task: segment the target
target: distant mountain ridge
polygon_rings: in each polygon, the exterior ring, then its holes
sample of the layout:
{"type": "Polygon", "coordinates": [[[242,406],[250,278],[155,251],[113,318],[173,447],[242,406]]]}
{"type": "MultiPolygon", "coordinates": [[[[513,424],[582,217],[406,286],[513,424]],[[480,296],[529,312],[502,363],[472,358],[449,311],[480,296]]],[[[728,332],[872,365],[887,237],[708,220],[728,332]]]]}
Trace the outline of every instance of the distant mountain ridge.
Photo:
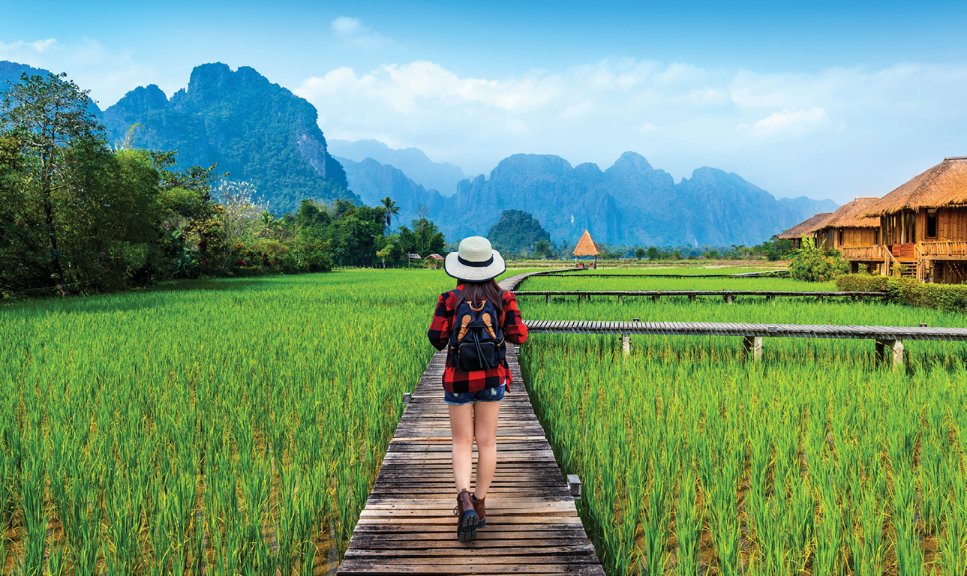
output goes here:
{"type": "Polygon", "coordinates": [[[382,164],[389,165],[399,169],[415,182],[430,190],[436,190],[445,196],[454,195],[458,183],[467,177],[461,168],[452,164],[432,161],[422,150],[415,148],[394,149],[379,141],[370,139],[357,141],[331,140],[329,144],[331,153],[335,156],[351,160],[355,162],[361,162],[368,158],[372,159],[382,164]]]}
{"type": "Polygon", "coordinates": [[[502,160],[489,175],[462,181],[453,197],[443,196],[412,181],[401,170],[369,159],[360,163],[344,161],[350,185],[369,203],[390,195],[402,209],[398,221],[405,223],[422,211],[430,216],[451,240],[474,234],[485,234],[505,210],[521,210],[532,214],[557,242],[574,242],[587,227],[597,241],[613,245],[721,246],[757,244],[817,212],[835,209],[836,204],[828,200],[818,201],[807,198],[779,199],[734,174],[707,167],[696,169],[691,176],[676,184],[672,176],[663,170],[653,168],[642,155],[627,151],[605,170],[590,162],[573,166],[564,159],[553,155],[517,154],[502,160]]]}
{"type": "MultiPolygon", "coordinates": [[[[394,150],[373,140],[339,145],[357,156],[337,160],[330,152],[314,106],[246,66],[233,71],[223,63],[199,65],[192,72],[188,87],[168,97],[155,85],[135,88],[101,114],[109,139],[121,142],[133,124],[133,145],[176,152],[181,166],[218,164],[218,172],[229,171],[231,179],[251,181],[275,213],[291,212],[305,198],[328,201],[340,198],[374,205],[388,195],[402,208],[395,222],[407,223],[419,214],[429,215],[452,242],[470,234],[486,234],[503,210],[520,209],[533,215],[556,242],[574,242],[587,227],[597,241],[613,245],[754,245],[818,212],[834,210],[836,203],[805,198],[778,199],[735,174],[712,168],[700,168],[678,183],[665,171],[653,168],[643,156],[629,151],[604,170],[591,163],[574,165],[554,155],[517,154],[504,159],[488,174],[458,181],[451,196],[423,182],[436,182],[446,189],[457,175],[458,167],[434,162],[418,149],[394,150]],[[406,171],[423,171],[419,182],[406,171]]],[[[0,62],[0,80],[18,81],[21,72],[47,72],[17,64],[0,62]]]]}

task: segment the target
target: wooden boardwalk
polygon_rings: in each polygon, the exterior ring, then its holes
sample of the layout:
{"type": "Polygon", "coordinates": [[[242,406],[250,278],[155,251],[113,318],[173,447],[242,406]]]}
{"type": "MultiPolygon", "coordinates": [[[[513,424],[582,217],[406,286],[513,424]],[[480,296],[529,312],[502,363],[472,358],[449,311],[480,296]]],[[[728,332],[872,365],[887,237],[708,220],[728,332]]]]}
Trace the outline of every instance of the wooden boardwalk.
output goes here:
{"type": "MultiPolygon", "coordinates": [[[[577,513],[570,490],[537,419],[524,386],[513,344],[507,350],[514,383],[502,402],[497,436],[498,462],[495,478],[487,497],[487,526],[478,529],[476,539],[468,543],[457,542],[455,534],[457,517],[453,515],[456,493],[452,471],[449,421],[441,384],[445,352],[434,355],[402,416],[337,574],[553,574],[604,575],[577,513]]],[[[506,288],[514,288],[523,277],[518,275],[500,283],[506,288]]],[[[476,448],[472,456],[476,466],[476,448]]]]}
{"type": "Polygon", "coordinates": [[[828,299],[844,298],[852,300],[871,299],[877,299],[881,300],[887,297],[886,292],[832,291],[788,291],[766,290],[545,290],[543,291],[516,291],[515,295],[519,297],[544,297],[546,302],[550,302],[551,297],[557,297],[576,296],[578,300],[589,300],[593,297],[616,297],[618,302],[622,302],[625,297],[650,297],[654,302],[664,297],[688,297],[689,301],[695,301],[696,297],[721,297],[728,303],[733,302],[736,297],[757,297],[769,300],[777,297],[790,298],[809,298],[821,301],[828,299]]]}
{"type": "Polygon", "coordinates": [[[891,359],[894,367],[904,366],[904,340],[967,341],[967,328],[943,328],[896,326],[770,324],[719,323],[707,322],[668,322],[553,320],[524,320],[530,332],[581,334],[622,334],[622,346],[626,353],[630,351],[629,334],[688,336],[742,336],[744,350],[756,360],[761,359],[763,338],[772,337],[823,339],[869,339],[874,341],[876,355],[879,360],[891,359]]]}
{"type": "Polygon", "coordinates": [[[779,270],[733,274],[693,274],[619,273],[599,272],[587,269],[570,269],[565,271],[545,272],[541,275],[558,277],[565,276],[573,277],[616,278],[674,278],[678,279],[701,278],[779,278],[788,277],[788,270],[779,270]]]}

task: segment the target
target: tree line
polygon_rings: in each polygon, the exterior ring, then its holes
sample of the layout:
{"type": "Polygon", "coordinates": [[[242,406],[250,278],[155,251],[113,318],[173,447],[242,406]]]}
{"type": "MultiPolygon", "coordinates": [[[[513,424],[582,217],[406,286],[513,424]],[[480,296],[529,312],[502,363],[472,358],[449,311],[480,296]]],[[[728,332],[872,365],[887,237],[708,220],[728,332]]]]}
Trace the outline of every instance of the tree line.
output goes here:
{"type": "Polygon", "coordinates": [[[125,142],[111,147],[97,118],[90,112],[88,93],[64,75],[24,75],[5,92],[0,110],[0,296],[88,293],[124,289],[170,279],[254,274],[328,271],[337,266],[395,265],[405,262],[407,252],[426,254],[443,250],[444,238],[433,223],[423,217],[391,234],[389,230],[398,209],[389,197],[375,208],[338,200],[328,205],[305,199],[295,213],[277,216],[257,200],[257,191],[249,183],[232,181],[213,166],[178,167],[175,152],[136,149],[130,146],[131,134],[125,142]]]}

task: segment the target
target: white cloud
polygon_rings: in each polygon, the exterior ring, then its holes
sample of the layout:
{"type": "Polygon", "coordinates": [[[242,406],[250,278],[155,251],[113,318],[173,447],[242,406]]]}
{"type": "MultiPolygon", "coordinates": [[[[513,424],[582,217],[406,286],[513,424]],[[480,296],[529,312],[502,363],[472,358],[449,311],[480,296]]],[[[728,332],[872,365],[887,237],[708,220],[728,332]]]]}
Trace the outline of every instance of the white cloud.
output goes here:
{"type": "Polygon", "coordinates": [[[858,194],[883,194],[946,155],[965,153],[962,134],[967,133],[967,112],[958,100],[967,90],[967,65],[932,65],[900,64],[879,69],[833,68],[813,73],[764,73],[747,70],[704,69],[690,64],[613,59],[560,70],[485,77],[465,75],[431,61],[385,64],[364,72],[346,66],[306,80],[294,91],[319,107],[321,128],[332,138],[376,138],[406,146],[417,146],[439,159],[461,164],[471,172],[486,171],[506,155],[517,152],[555,153],[575,163],[592,160],[606,167],[624,150],[636,150],[680,178],[699,165],[712,165],[736,172],[780,196],[806,194],[845,201],[858,194]]]}
{"type": "Polygon", "coordinates": [[[816,107],[791,111],[786,110],[774,112],[750,124],[740,124],[738,129],[750,131],[755,134],[765,136],[771,136],[780,134],[793,135],[802,135],[821,128],[827,122],[828,118],[824,109],[816,107]]]}
{"type": "Polygon", "coordinates": [[[57,45],[57,40],[52,38],[31,41],[19,40],[7,43],[0,40],[0,54],[13,55],[22,54],[40,54],[45,52],[57,45]]]}
{"type": "Polygon", "coordinates": [[[140,65],[128,51],[110,49],[96,40],[86,40],[78,42],[64,43],[52,38],[34,40],[18,40],[11,42],[0,42],[0,60],[7,60],[49,70],[54,73],[67,72],[70,78],[83,88],[91,90],[91,95],[103,109],[118,100],[123,94],[139,85],[158,81],[158,75],[152,68],[140,65]]]}
{"type": "Polygon", "coordinates": [[[360,19],[347,16],[340,16],[331,21],[330,28],[336,38],[348,47],[370,51],[384,49],[394,44],[390,39],[365,26],[360,19]]]}
{"type": "Polygon", "coordinates": [[[335,19],[331,22],[331,29],[339,36],[346,37],[358,33],[362,27],[362,21],[356,18],[342,16],[335,19]]]}

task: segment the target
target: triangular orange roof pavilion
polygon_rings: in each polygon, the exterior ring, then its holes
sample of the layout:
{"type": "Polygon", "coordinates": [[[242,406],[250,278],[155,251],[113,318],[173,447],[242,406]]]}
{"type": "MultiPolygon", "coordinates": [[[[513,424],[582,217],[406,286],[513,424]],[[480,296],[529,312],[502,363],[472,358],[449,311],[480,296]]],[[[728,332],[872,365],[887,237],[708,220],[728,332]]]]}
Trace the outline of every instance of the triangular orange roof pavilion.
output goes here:
{"type": "Polygon", "coordinates": [[[588,230],[586,230],[575,247],[573,254],[575,256],[597,256],[599,253],[597,248],[590,235],[588,230]]]}

